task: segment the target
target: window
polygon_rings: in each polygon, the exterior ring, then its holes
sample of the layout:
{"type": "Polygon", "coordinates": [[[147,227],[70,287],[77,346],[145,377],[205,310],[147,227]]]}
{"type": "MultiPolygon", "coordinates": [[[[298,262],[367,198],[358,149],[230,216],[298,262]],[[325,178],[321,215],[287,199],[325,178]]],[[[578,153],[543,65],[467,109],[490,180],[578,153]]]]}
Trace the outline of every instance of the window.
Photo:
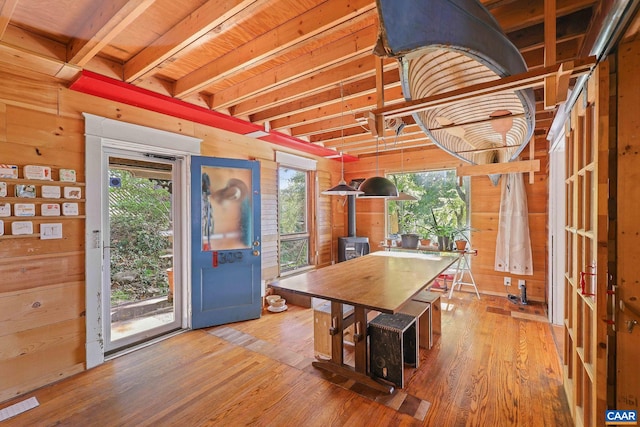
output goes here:
{"type": "Polygon", "coordinates": [[[425,239],[434,239],[442,235],[469,240],[469,207],[470,181],[468,177],[464,177],[462,186],[458,186],[458,180],[454,170],[440,170],[409,173],[391,174],[387,176],[400,190],[419,198],[415,201],[387,201],[387,232],[390,238],[407,233],[414,233],[425,239]]]}
{"type": "Polygon", "coordinates": [[[309,249],[310,245],[308,205],[307,195],[309,194],[308,175],[307,171],[281,166],[278,170],[278,180],[279,232],[280,242],[279,261],[281,273],[294,270],[310,265],[309,249]]]}

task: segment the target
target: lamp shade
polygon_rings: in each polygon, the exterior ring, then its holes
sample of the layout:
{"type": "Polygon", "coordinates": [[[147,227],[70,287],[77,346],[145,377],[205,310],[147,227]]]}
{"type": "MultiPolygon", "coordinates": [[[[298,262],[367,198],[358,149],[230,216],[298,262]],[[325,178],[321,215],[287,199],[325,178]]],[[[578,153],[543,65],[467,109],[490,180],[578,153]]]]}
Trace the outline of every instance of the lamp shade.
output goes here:
{"type": "Polygon", "coordinates": [[[336,195],[340,196],[353,195],[359,195],[363,194],[363,192],[348,185],[346,183],[343,179],[336,186],[322,192],[321,194],[326,195],[336,195]]]}
{"type": "Polygon", "coordinates": [[[398,191],[395,185],[389,180],[380,176],[375,176],[367,179],[357,189],[365,193],[359,197],[383,197],[385,198],[398,196],[398,191]]]}
{"type": "Polygon", "coordinates": [[[397,197],[389,197],[389,200],[398,201],[414,201],[418,200],[418,198],[402,191],[400,191],[397,197]]]}

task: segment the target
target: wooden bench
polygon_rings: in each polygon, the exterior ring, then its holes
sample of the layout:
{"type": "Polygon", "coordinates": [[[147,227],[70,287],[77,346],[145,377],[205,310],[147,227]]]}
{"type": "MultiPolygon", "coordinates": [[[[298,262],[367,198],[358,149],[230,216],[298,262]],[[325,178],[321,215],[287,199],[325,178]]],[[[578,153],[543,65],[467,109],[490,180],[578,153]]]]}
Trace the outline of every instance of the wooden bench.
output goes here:
{"type": "Polygon", "coordinates": [[[431,303],[411,300],[404,304],[399,311],[399,313],[410,315],[415,318],[418,330],[418,341],[419,347],[430,349],[433,344],[431,320],[431,315],[430,311],[431,307],[431,303]]]}
{"type": "Polygon", "coordinates": [[[442,295],[436,292],[432,292],[427,290],[423,290],[411,299],[411,300],[425,303],[429,303],[431,307],[429,311],[429,315],[431,328],[431,334],[441,334],[441,315],[440,296],[442,295]]]}

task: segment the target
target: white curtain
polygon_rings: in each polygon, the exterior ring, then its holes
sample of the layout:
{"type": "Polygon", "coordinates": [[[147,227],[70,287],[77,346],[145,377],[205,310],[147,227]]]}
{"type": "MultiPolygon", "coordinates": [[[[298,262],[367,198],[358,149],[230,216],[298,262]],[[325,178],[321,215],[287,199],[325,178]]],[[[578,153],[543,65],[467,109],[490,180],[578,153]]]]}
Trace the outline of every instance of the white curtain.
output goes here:
{"type": "Polygon", "coordinates": [[[495,270],[520,275],[533,275],[532,255],[528,221],[528,211],[526,194],[522,174],[518,173],[502,175],[502,181],[501,202],[500,206],[499,223],[496,245],[495,270]]]}

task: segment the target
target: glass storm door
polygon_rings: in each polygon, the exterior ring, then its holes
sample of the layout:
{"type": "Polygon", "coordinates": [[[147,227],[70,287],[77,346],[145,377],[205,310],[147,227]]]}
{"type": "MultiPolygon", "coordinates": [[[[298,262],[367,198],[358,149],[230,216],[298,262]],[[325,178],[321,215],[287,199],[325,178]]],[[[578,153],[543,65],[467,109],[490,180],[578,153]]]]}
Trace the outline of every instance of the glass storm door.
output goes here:
{"type": "Polygon", "coordinates": [[[261,312],[261,239],[259,163],[255,161],[224,159],[205,157],[192,157],[191,169],[192,279],[192,328],[198,328],[257,318],[261,312]]]}
{"type": "Polygon", "coordinates": [[[170,157],[159,158],[148,154],[113,151],[108,153],[108,180],[105,184],[108,197],[108,222],[106,228],[104,254],[104,282],[105,286],[103,303],[105,319],[110,319],[105,325],[105,351],[110,353],[132,346],[180,328],[181,287],[174,284],[180,276],[173,259],[179,260],[179,237],[175,231],[181,228],[176,226],[178,211],[175,206],[176,195],[173,191],[181,187],[176,185],[177,171],[180,162],[170,157]]]}

